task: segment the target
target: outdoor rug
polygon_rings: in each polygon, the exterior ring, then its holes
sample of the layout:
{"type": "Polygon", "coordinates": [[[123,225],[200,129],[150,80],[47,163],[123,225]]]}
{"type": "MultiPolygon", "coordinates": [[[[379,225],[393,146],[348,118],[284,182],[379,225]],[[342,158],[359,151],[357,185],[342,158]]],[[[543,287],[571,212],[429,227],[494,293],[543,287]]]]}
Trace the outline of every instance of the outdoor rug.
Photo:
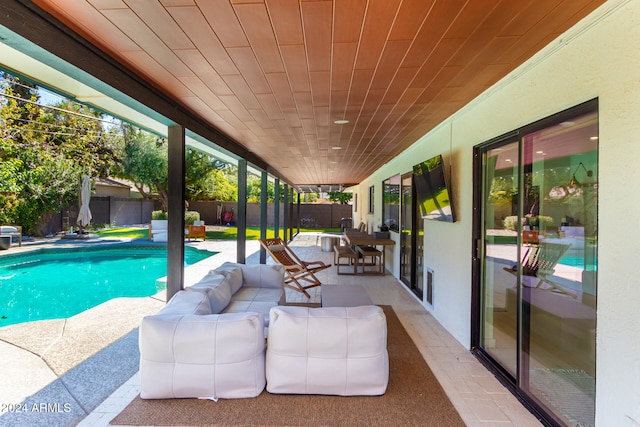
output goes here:
{"type": "Polygon", "coordinates": [[[379,396],[361,396],[277,395],[265,391],[256,398],[212,401],[191,399],[143,400],[138,396],[110,424],[115,425],[194,426],[410,426],[433,426],[444,427],[465,425],[391,307],[382,305],[387,318],[388,330],[388,349],[390,361],[390,376],[386,394],[379,396]]]}

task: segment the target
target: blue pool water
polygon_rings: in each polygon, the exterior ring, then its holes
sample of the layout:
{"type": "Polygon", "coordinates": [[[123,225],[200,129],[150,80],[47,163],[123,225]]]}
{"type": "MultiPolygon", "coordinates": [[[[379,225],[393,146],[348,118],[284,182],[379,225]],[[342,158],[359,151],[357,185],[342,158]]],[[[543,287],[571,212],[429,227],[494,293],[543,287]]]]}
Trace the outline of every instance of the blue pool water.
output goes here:
{"type": "MultiPolygon", "coordinates": [[[[593,260],[588,261],[585,267],[585,261],[583,256],[567,255],[560,259],[559,263],[564,265],[583,269],[586,267],[589,270],[597,270],[597,266],[593,260]]],[[[597,263],[597,260],[594,261],[597,263]]]]}
{"type": "MultiPolygon", "coordinates": [[[[46,319],[67,318],[111,299],[121,297],[142,297],[152,295],[161,290],[165,286],[156,284],[156,280],[167,275],[167,247],[150,246],[106,246],[82,248],[42,249],[27,253],[7,255],[0,257],[0,327],[23,322],[46,319]]],[[[215,254],[214,252],[199,250],[189,247],[185,247],[185,264],[190,265],[215,254]]]]}

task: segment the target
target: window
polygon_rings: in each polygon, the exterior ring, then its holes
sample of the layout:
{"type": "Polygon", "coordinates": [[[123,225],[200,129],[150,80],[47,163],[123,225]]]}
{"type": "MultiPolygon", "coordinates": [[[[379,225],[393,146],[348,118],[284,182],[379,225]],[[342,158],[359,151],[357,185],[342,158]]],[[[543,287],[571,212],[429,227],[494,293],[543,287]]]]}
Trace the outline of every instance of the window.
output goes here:
{"type": "Polygon", "coordinates": [[[400,175],[396,175],[383,181],[383,213],[382,222],[388,226],[390,230],[398,232],[399,230],[399,218],[400,196],[400,187],[401,179],[400,175]]]}

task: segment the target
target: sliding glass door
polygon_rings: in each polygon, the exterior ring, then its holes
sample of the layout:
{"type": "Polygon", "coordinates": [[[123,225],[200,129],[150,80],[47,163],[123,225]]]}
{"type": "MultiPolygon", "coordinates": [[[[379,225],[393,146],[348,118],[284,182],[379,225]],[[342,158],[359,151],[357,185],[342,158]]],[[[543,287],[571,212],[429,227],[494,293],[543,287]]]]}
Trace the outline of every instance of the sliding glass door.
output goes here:
{"type": "Polygon", "coordinates": [[[483,226],[484,256],[482,292],[482,328],[481,345],[513,378],[517,375],[518,345],[518,326],[517,305],[515,301],[517,288],[513,286],[512,275],[505,275],[505,270],[516,264],[519,257],[517,239],[514,234],[519,210],[518,194],[520,165],[519,158],[519,142],[507,140],[488,149],[483,153],[485,166],[483,173],[483,196],[491,201],[484,204],[483,226]]]}
{"type": "Polygon", "coordinates": [[[474,347],[533,409],[543,413],[551,425],[585,426],[594,425],[596,298],[597,247],[597,208],[598,128],[597,105],[594,101],[513,132],[476,148],[476,244],[474,280],[475,310],[474,347]]]}
{"type": "Polygon", "coordinates": [[[401,176],[401,219],[400,223],[401,245],[401,258],[400,263],[401,273],[400,277],[403,283],[411,289],[421,300],[423,296],[423,246],[424,242],[423,221],[419,213],[419,209],[416,202],[412,172],[401,176]]]}

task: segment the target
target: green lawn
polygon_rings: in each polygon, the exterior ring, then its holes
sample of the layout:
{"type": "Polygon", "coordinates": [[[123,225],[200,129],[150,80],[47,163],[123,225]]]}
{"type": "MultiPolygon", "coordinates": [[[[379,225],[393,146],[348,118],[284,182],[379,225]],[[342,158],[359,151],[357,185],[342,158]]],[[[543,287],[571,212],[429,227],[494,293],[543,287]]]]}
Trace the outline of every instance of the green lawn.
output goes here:
{"type": "MultiPolygon", "coordinates": [[[[101,237],[126,238],[148,238],[148,229],[131,227],[127,228],[123,227],[97,231],[93,233],[101,237]]],[[[237,240],[237,227],[228,227],[219,231],[206,231],[207,239],[216,240],[237,240]]],[[[260,237],[260,227],[247,227],[247,240],[258,240],[260,237]]],[[[316,228],[312,229],[305,228],[300,230],[302,232],[339,232],[340,228],[332,228],[320,229],[316,228]]],[[[267,229],[267,238],[274,237],[273,229],[267,229]]],[[[280,237],[284,237],[284,231],[280,229],[280,237]]]]}
{"type": "Polygon", "coordinates": [[[108,229],[97,231],[92,231],[92,234],[95,234],[101,237],[126,238],[148,238],[148,228],[129,227],[129,228],[124,227],[122,228],[116,228],[108,229]]]}

